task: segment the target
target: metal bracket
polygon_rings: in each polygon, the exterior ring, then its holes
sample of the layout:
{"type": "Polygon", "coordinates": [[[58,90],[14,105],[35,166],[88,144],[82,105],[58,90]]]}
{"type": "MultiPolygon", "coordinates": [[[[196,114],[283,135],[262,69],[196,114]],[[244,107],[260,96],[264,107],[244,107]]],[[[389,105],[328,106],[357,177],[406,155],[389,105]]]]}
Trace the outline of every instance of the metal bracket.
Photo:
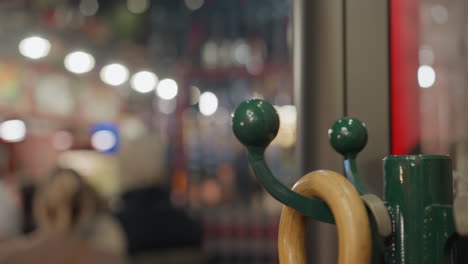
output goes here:
{"type": "Polygon", "coordinates": [[[366,194],[361,196],[362,199],[375,220],[377,227],[378,234],[383,237],[389,237],[392,233],[392,229],[391,218],[386,206],[384,202],[377,196],[373,194],[366,194]]]}

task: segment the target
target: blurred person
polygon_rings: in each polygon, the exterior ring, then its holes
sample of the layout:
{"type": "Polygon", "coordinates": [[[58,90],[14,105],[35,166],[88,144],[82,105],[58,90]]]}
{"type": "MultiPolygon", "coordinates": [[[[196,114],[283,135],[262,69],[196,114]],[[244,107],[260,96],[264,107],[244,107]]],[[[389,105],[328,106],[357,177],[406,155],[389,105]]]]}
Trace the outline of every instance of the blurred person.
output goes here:
{"type": "Polygon", "coordinates": [[[119,156],[119,160],[121,185],[124,191],[120,198],[119,208],[115,212],[123,227],[127,237],[128,247],[128,252],[136,263],[162,263],[166,264],[181,263],[204,263],[201,248],[201,225],[196,221],[190,218],[185,212],[174,207],[171,203],[170,193],[166,185],[169,180],[165,166],[166,162],[162,143],[154,136],[143,136],[137,139],[130,140],[123,145],[119,156]]]}
{"type": "Polygon", "coordinates": [[[79,174],[72,170],[66,169],[56,169],[48,179],[39,187],[34,203],[34,214],[38,228],[31,236],[13,241],[3,246],[0,250],[0,264],[13,263],[48,263],[52,264],[59,263],[111,263],[122,264],[126,263],[124,253],[125,244],[124,237],[119,229],[119,225],[110,216],[105,214],[106,208],[105,203],[93,189],[83,179],[79,174]]]}

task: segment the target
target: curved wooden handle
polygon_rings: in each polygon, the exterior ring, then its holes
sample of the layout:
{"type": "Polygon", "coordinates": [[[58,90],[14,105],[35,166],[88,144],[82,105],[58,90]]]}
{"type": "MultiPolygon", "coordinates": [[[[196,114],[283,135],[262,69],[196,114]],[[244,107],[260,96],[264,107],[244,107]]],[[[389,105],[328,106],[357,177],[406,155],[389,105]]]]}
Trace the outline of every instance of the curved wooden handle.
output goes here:
{"type": "MultiPolygon", "coordinates": [[[[293,190],[303,195],[321,199],[330,207],[336,222],[338,233],[339,247],[338,264],[368,264],[371,260],[371,246],[372,248],[370,225],[364,204],[354,186],[340,174],[332,171],[321,170],[307,174],[298,181],[293,188],[293,190]]],[[[305,245],[306,223],[306,218],[295,210],[286,206],[283,209],[280,222],[278,242],[279,258],[281,264],[306,264],[306,249],[305,245]]]]}

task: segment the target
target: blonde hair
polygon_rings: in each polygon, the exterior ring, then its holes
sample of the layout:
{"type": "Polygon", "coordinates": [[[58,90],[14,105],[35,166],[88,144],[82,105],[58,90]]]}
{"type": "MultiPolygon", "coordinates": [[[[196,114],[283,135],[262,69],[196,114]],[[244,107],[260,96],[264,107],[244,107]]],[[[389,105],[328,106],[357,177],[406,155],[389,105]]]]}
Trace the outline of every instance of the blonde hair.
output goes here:
{"type": "Polygon", "coordinates": [[[75,229],[84,223],[90,220],[101,211],[105,209],[105,204],[94,189],[87,183],[83,179],[75,170],[58,168],[52,174],[40,187],[36,198],[34,202],[34,214],[40,231],[53,232],[68,232],[75,229]]]}

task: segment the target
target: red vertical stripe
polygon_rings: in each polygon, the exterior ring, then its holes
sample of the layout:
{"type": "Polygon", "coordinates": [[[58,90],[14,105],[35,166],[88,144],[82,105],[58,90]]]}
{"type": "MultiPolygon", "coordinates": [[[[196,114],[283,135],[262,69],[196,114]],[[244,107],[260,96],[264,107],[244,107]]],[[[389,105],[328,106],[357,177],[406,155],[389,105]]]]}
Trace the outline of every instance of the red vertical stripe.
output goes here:
{"type": "Polygon", "coordinates": [[[391,151],[393,155],[398,155],[407,154],[419,148],[420,138],[420,126],[419,89],[417,81],[417,70],[419,66],[418,58],[419,44],[419,0],[390,0],[390,67],[391,89],[390,93],[391,117],[391,134],[392,144],[391,151]]]}

